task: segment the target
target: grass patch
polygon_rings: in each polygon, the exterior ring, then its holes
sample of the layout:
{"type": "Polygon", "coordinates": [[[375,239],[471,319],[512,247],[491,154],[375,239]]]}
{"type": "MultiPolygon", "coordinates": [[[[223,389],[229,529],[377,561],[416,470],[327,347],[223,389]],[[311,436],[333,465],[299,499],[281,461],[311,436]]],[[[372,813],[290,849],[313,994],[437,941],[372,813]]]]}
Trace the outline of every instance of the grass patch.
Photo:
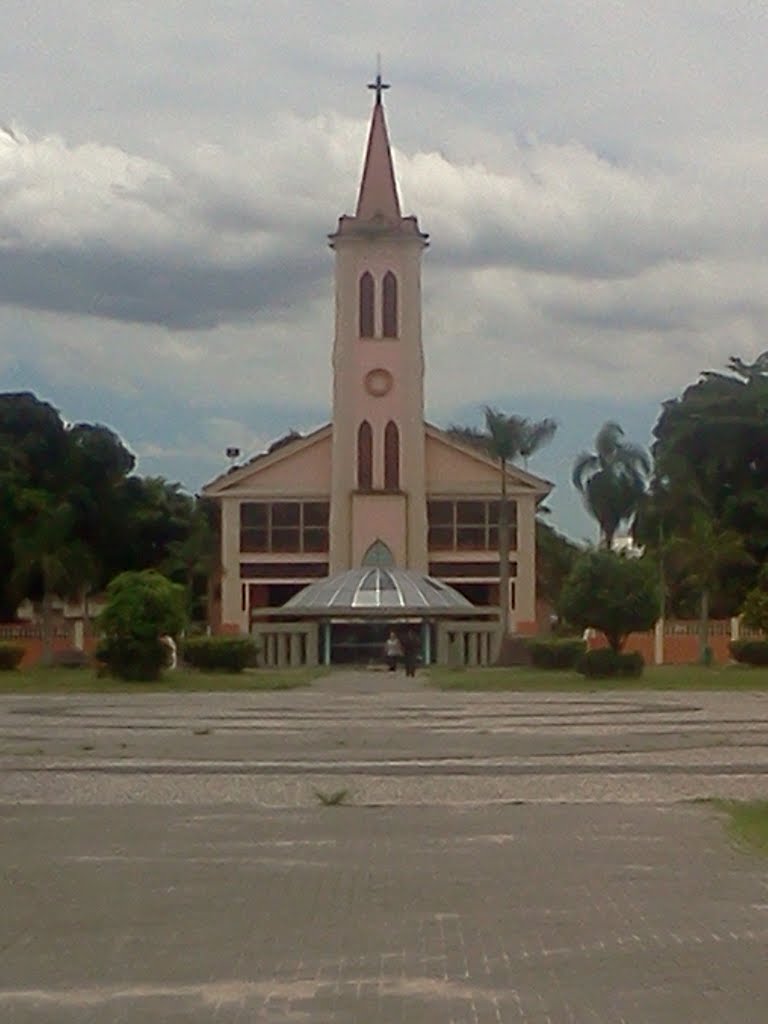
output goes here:
{"type": "Polygon", "coordinates": [[[468,668],[461,670],[434,667],[429,669],[429,684],[441,690],[470,691],[573,692],[652,690],[686,691],[717,690],[728,691],[768,690],[768,669],[747,667],[739,665],[715,666],[680,665],[680,666],[647,666],[640,678],[605,679],[586,679],[574,671],[550,671],[526,667],[502,668],[468,668]]]}
{"type": "Polygon", "coordinates": [[[349,795],[349,790],[345,788],[328,792],[316,789],[314,791],[314,795],[323,806],[339,806],[346,802],[349,795]]]}
{"type": "Polygon", "coordinates": [[[720,800],[714,800],[714,805],[720,810],[724,811],[729,816],[728,831],[732,838],[741,846],[756,850],[768,856],[768,800],[747,802],[720,800]]]}
{"type": "Polygon", "coordinates": [[[250,669],[237,674],[204,672],[182,669],[165,673],[159,681],[150,683],[127,682],[108,677],[100,677],[91,669],[51,668],[36,667],[31,669],[0,672],[0,694],[31,694],[118,693],[125,694],[159,692],[242,692],[286,690],[310,685],[313,679],[325,674],[325,668],[276,670],[262,669],[250,669]]]}

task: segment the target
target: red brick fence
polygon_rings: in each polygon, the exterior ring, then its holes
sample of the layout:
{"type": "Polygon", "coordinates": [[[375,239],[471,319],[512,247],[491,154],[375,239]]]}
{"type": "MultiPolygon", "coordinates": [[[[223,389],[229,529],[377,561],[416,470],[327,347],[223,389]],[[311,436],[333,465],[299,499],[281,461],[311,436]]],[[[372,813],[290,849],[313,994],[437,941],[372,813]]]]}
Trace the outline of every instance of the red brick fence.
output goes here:
{"type": "MultiPolygon", "coordinates": [[[[9,642],[22,644],[25,648],[25,653],[21,663],[21,668],[27,668],[39,663],[43,653],[43,631],[40,623],[0,623],[0,642],[9,642]]],[[[85,631],[82,620],[68,621],[56,623],[53,629],[52,638],[52,650],[58,652],[78,649],[92,653],[97,640],[92,634],[85,631]]]]}
{"type": "MultiPolygon", "coordinates": [[[[660,620],[653,631],[630,634],[624,649],[629,652],[639,651],[647,664],[684,664],[697,662],[699,657],[699,622],[692,620],[660,620]]],[[[749,630],[742,626],[738,618],[724,620],[713,620],[708,623],[707,644],[712,652],[713,662],[724,663],[731,660],[729,645],[732,640],[762,638],[762,634],[749,630]]],[[[589,630],[587,640],[590,650],[607,646],[605,639],[599,631],[589,630]]]]}

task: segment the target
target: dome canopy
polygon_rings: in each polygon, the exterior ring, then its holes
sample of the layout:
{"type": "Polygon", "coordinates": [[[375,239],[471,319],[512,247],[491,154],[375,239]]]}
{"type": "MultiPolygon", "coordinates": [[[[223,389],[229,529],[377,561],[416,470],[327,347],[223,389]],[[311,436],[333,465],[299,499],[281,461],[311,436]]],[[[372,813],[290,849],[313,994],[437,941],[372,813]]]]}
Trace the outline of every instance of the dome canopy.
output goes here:
{"type": "Polygon", "coordinates": [[[392,568],[375,568],[365,567],[334,575],[309,585],[289,599],[283,607],[287,611],[303,613],[376,612],[422,614],[476,611],[475,606],[455,589],[439,580],[417,572],[392,568]]]}

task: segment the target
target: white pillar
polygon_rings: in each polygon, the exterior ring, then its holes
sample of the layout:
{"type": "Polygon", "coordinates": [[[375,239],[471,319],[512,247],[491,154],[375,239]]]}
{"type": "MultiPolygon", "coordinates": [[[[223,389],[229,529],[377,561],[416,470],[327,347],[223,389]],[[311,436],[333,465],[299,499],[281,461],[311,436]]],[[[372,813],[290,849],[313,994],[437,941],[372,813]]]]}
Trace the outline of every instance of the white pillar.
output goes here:
{"type": "Polygon", "coordinates": [[[661,666],[664,662],[664,644],[665,620],[661,618],[656,621],[654,629],[654,663],[661,666]]]}

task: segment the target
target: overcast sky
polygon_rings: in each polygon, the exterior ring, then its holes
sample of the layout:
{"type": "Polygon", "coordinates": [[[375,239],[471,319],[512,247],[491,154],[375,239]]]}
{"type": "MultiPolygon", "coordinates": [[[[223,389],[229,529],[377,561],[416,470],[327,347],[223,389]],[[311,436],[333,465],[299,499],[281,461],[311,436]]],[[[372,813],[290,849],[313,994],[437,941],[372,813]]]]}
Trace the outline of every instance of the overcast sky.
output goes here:
{"type": "Polygon", "coordinates": [[[479,422],[482,404],[561,422],[557,440],[530,465],[558,485],[551,502],[555,524],[577,538],[597,536],[569,484],[570,465],[606,419],[618,419],[634,442],[647,443],[662,400],[676,395],[704,369],[722,367],[732,353],[749,359],[768,347],[768,64],[768,6],[734,0],[575,0],[561,4],[529,0],[390,0],[379,4],[330,0],[114,0],[104,5],[88,0],[2,0],[0,27],[0,390],[31,389],[72,419],[107,422],[139,456],[141,472],[164,475],[195,491],[222,468],[227,444],[251,453],[289,428],[308,429],[327,420],[330,404],[332,257],[325,240],[342,212],[353,212],[372,97],[365,87],[382,53],[388,118],[404,210],[415,213],[432,240],[423,265],[428,417],[435,423],[479,422]]]}

